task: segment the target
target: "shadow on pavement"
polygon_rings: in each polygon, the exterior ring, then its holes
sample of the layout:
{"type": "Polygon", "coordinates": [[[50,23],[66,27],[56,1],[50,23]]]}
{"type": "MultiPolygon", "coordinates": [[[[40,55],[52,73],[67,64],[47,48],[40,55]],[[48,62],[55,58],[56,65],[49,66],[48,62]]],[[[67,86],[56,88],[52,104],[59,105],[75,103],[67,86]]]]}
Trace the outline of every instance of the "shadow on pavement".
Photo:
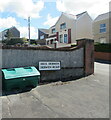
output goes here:
{"type": "MultiPolygon", "coordinates": [[[[47,81],[43,81],[39,82],[38,86],[49,84],[51,83],[58,84],[57,82],[61,82],[61,85],[63,85],[71,81],[75,81],[80,79],[81,78],[86,77],[84,76],[78,76],[80,77],[67,78],[68,79],[58,80],[53,80],[53,81],[51,80],[47,81]]],[[[34,88],[30,87],[32,88],[27,88],[20,90],[22,89],[15,89],[11,91],[2,91],[2,94],[0,96],[4,96],[16,94],[28,92],[32,90],[34,88]]]]}
{"type": "Polygon", "coordinates": [[[105,64],[111,64],[111,61],[101,60],[95,60],[95,62],[97,62],[105,64]]]}
{"type": "Polygon", "coordinates": [[[29,88],[31,89],[18,90],[10,91],[2,91],[2,94],[0,96],[4,96],[17,94],[27,92],[31,91],[33,88],[29,88]]]}

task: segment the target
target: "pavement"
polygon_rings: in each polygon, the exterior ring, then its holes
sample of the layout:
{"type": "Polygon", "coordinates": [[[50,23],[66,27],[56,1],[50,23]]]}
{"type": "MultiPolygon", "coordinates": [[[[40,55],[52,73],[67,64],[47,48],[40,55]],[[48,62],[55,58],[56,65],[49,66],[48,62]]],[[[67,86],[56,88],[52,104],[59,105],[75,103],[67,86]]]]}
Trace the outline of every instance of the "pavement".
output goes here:
{"type": "Polygon", "coordinates": [[[77,80],[65,82],[57,82],[44,85],[41,85],[31,90],[32,91],[22,93],[4,96],[0,97],[1,102],[0,103],[2,106],[2,111],[1,108],[2,114],[1,114],[3,118],[109,118],[109,68],[110,64],[103,64],[95,62],[95,71],[94,75],[92,75],[77,80]]]}

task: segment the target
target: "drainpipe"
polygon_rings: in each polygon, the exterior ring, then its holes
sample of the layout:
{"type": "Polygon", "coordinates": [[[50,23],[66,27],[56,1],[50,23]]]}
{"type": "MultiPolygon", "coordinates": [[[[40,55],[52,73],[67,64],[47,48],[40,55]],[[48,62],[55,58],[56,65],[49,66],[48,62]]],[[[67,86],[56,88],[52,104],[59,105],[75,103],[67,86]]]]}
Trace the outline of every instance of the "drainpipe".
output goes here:
{"type": "Polygon", "coordinates": [[[30,44],[30,17],[28,17],[28,26],[29,38],[29,46],[30,44]]]}

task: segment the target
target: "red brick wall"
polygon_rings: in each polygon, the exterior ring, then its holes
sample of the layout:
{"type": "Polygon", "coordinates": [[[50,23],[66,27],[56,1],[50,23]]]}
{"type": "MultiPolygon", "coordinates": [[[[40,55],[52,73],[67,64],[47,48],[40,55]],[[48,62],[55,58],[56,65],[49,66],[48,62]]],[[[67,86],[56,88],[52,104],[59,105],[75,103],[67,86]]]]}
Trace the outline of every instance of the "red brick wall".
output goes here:
{"type": "Polygon", "coordinates": [[[111,53],[101,52],[94,52],[95,61],[96,60],[104,60],[111,61],[111,53]]]}

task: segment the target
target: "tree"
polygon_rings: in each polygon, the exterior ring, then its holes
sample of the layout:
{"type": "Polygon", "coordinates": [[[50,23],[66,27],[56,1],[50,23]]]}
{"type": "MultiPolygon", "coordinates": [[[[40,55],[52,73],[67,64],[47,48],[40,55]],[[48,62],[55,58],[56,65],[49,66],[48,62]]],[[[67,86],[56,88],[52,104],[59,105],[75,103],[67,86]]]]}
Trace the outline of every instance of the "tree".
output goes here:
{"type": "Polygon", "coordinates": [[[12,32],[8,29],[5,35],[5,36],[7,39],[8,40],[12,39],[10,38],[13,37],[12,32]]]}

